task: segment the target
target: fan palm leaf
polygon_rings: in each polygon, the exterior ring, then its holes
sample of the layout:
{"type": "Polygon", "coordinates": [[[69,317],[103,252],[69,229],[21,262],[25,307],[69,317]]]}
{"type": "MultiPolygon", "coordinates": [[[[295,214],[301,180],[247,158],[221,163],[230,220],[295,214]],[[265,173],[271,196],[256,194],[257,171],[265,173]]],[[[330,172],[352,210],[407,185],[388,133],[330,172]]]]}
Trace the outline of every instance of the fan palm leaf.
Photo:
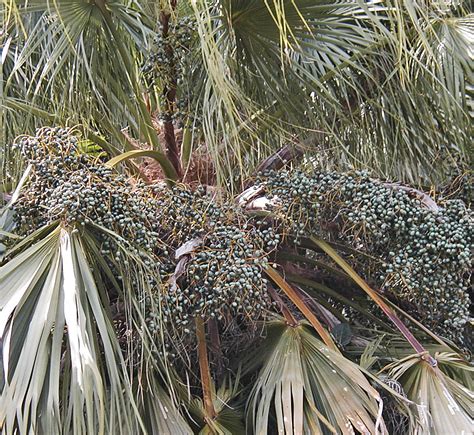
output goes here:
{"type": "Polygon", "coordinates": [[[150,419],[153,427],[167,428],[171,424],[184,433],[190,433],[185,422],[176,411],[169,397],[155,383],[151,397],[155,404],[143,403],[135,399],[128,367],[124,359],[101,289],[97,284],[88,259],[86,239],[77,232],[53,225],[46,228],[46,235],[33,234],[23,241],[23,249],[17,248],[18,253],[0,269],[0,333],[3,345],[2,393],[0,397],[0,425],[6,433],[28,433],[32,430],[44,433],[134,433],[146,430],[144,419],[150,419]]]}
{"type": "Polygon", "coordinates": [[[270,413],[274,409],[278,433],[292,434],[311,433],[353,433],[354,429],[363,433],[375,433],[384,431],[384,425],[381,416],[381,402],[378,392],[372,388],[367,380],[355,364],[344,358],[341,354],[330,349],[309,332],[305,324],[292,327],[280,321],[274,321],[267,325],[267,337],[251,360],[250,368],[254,369],[255,365],[262,365],[248,402],[247,412],[255,433],[264,434],[270,430],[271,424],[270,413]]]}
{"type": "Polygon", "coordinates": [[[380,37],[375,39],[380,46],[358,60],[357,65],[360,69],[348,68],[344,86],[350,85],[354,90],[349,100],[353,102],[350,114],[352,120],[346,127],[341,125],[342,140],[346,147],[341,148],[347,159],[358,166],[369,167],[388,177],[394,177],[414,183],[440,181],[459,158],[469,160],[470,138],[472,134],[472,121],[469,115],[468,96],[468,87],[472,80],[472,22],[467,2],[460,2],[441,11],[439,2],[415,2],[406,0],[397,2],[382,11],[368,12],[371,21],[382,19],[385,25],[373,27],[380,37]],[[351,123],[362,127],[355,129],[348,127],[351,123]],[[359,74],[362,68],[368,72],[359,74]]]}
{"type": "Polygon", "coordinates": [[[234,434],[245,433],[242,399],[237,398],[240,392],[239,383],[239,377],[238,374],[235,380],[229,379],[225,379],[221,386],[215,392],[216,386],[212,385],[213,392],[212,396],[213,406],[216,414],[214,418],[209,418],[204,405],[203,400],[196,398],[192,399],[189,404],[189,410],[196,419],[200,427],[199,433],[203,435],[212,434],[227,435],[234,434]]]}
{"type": "MultiPolygon", "coordinates": [[[[39,112],[54,113],[55,118],[65,123],[80,123],[89,131],[100,131],[122,148],[130,147],[120,128],[128,127],[139,140],[146,142],[156,149],[160,148],[157,132],[153,128],[150,114],[143,100],[143,90],[140,84],[140,73],[141,53],[151,33],[150,25],[137,4],[132,5],[119,2],[100,2],[90,3],[77,0],[69,0],[64,2],[16,2],[22,29],[9,22],[8,43],[2,52],[2,85],[1,102],[5,127],[3,132],[5,141],[12,140],[16,133],[9,130],[17,125],[16,117],[28,114],[28,118],[36,121],[22,128],[24,132],[37,124],[39,112]]],[[[159,160],[167,176],[173,179],[176,175],[166,158],[159,160]]],[[[109,147],[109,152],[115,148],[109,147]]]]}
{"type": "Polygon", "coordinates": [[[424,424],[424,433],[435,434],[459,434],[472,432],[473,422],[473,414],[474,394],[470,390],[456,380],[444,374],[442,370],[453,373],[463,378],[470,378],[469,382],[472,386],[472,367],[466,364],[461,364],[458,356],[444,352],[434,355],[440,367],[433,367],[423,360],[420,355],[411,355],[384,368],[390,377],[399,381],[410,399],[419,405],[426,416],[424,424]]]}
{"type": "Polygon", "coordinates": [[[323,130],[328,127],[320,115],[316,116],[310,110],[312,92],[318,94],[324,102],[335,110],[340,104],[319,78],[323,75],[319,73],[347,61],[353,51],[365,48],[372,42],[371,31],[364,29],[354,17],[361,11],[356,2],[339,3],[322,1],[317,3],[305,1],[283,2],[258,0],[249,2],[233,1],[219,2],[211,9],[205,1],[195,2],[194,14],[197,18],[202,58],[205,74],[195,77],[197,105],[202,113],[205,140],[217,165],[218,173],[222,172],[230,183],[224,167],[237,167],[241,175],[245,173],[244,167],[255,164],[254,156],[259,156],[281,145],[281,140],[288,140],[291,134],[314,125],[323,130]],[[302,64],[315,64],[315,69],[303,68],[302,64]]]}
{"type": "MultiPolygon", "coordinates": [[[[325,148],[336,164],[370,167],[381,175],[416,182],[435,182],[455,163],[457,155],[467,160],[472,126],[469,110],[472,75],[472,21],[467,2],[458,2],[450,8],[440,8],[438,2],[417,2],[406,0],[388,3],[347,1],[307,1],[222,0],[211,3],[199,0],[183,3],[174,14],[190,14],[197,23],[197,40],[192,52],[192,67],[183,87],[192,90],[192,119],[202,118],[202,127],[187,120],[197,139],[201,128],[221,185],[238,188],[260,160],[296,135],[304,135],[315,129],[318,133],[307,148],[310,153],[325,148]]],[[[39,113],[51,113],[64,122],[81,123],[92,133],[98,132],[114,145],[108,151],[127,150],[130,146],[120,129],[129,128],[132,137],[159,151],[160,144],[148,111],[158,109],[157,95],[151,95],[152,107],[146,107],[142,95],[145,89],[140,68],[161,9],[152,7],[145,2],[86,2],[75,0],[60,2],[3,0],[5,32],[1,35],[3,47],[1,59],[2,89],[0,94],[3,139],[7,144],[15,135],[37,127],[39,113]]],[[[165,158],[160,162],[169,178],[175,177],[165,158]]],[[[8,161],[10,155],[7,149],[3,160],[8,161]]]]}

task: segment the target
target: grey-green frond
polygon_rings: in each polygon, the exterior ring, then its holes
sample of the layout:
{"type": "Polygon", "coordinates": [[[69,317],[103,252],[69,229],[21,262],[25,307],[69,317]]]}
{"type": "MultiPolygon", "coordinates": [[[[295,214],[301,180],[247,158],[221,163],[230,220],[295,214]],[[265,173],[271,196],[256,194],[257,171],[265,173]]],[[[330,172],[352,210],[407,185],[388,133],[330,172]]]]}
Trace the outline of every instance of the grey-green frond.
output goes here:
{"type": "Polygon", "coordinates": [[[474,397],[472,390],[472,377],[473,367],[460,360],[458,356],[451,353],[443,352],[435,355],[439,367],[430,366],[420,355],[411,355],[386,367],[390,376],[401,383],[408,396],[412,400],[420,407],[421,415],[425,416],[423,423],[423,433],[439,435],[450,433],[469,433],[472,429],[474,421],[473,409],[474,397]],[[469,379],[467,386],[459,382],[467,378],[469,379]]]}
{"type": "Polygon", "coordinates": [[[32,430],[44,433],[136,433],[146,431],[148,426],[166,428],[171,424],[185,433],[190,433],[184,420],[179,415],[167,394],[153,382],[153,391],[142,385],[144,392],[137,388],[135,377],[130,375],[133,364],[124,360],[106,298],[94,275],[100,267],[100,260],[91,264],[91,251],[87,241],[77,230],[65,229],[58,225],[50,225],[28,236],[14,252],[6,253],[12,257],[0,270],[0,335],[2,339],[3,370],[1,374],[2,394],[0,398],[0,425],[6,433],[26,433],[32,430]],[[145,403],[138,399],[144,395],[148,399],[145,403]]]}
{"type": "Polygon", "coordinates": [[[321,434],[326,433],[351,433],[355,430],[365,433],[384,433],[385,429],[381,416],[382,404],[379,394],[369,383],[357,366],[335,351],[328,348],[310,332],[306,324],[293,327],[279,321],[267,325],[267,337],[252,360],[252,366],[262,364],[258,377],[254,385],[248,407],[248,416],[256,433],[268,433],[272,431],[290,434],[295,433],[321,434]],[[273,409],[276,417],[276,423],[274,429],[269,416],[273,409]]]}

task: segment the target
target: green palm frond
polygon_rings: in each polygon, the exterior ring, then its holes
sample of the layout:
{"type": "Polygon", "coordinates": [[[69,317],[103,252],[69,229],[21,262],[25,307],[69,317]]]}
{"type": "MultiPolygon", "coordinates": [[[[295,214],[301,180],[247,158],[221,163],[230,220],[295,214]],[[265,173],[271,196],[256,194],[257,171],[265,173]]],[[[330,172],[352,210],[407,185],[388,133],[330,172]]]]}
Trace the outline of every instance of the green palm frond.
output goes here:
{"type": "MultiPolygon", "coordinates": [[[[140,83],[140,68],[142,53],[152,32],[150,23],[138,5],[119,2],[101,2],[89,3],[78,0],[51,3],[39,0],[27,3],[17,2],[18,17],[23,25],[21,29],[11,22],[7,35],[9,44],[4,47],[2,58],[2,91],[0,98],[4,127],[2,132],[5,143],[11,142],[17,133],[18,117],[22,118],[23,132],[34,129],[43,118],[42,114],[53,114],[57,122],[83,125],[86,130],[93,132],[99,131],[113,141],[118,148],[127,148],[126,140],[121,132],[121,128],[129,127],[133,135],[156,149],[160,147],[157,132],[153,129],[150,115],[143,101],[143,90],[140,83]]],[[[164,171],[173,179],[172,169],[163,162],[164,171]]],[[[9,159],[7,148],[5,158],[9,159]]]]}
{"type": "MultiPolygon", "coordinates": [[[[221,0],[213,3],[199,0],[194,2],[180,2],[175,15],[190,15],[197,24],[196,42],[190,54],[192,66],[182,86],[191,92],[191,119],[202,119],[190,126],[196,138],[201,136],[217,171],[219,183],[234,188],[239,187],[259,161],[297,136],[307,136],[317,131],[306,151],[313,153],[325,150],[332,165],[369,167],[380,175],[418,183],[439,182],[460,159],[468,165],[472,122],[469,112],[472,101],[472,21],[467,2],[458,2],[452,7],[441,8],[438,2],[417,2],[406,0],[390,3],[322,0],[264,1],[221,0]]],[[[156,111],[160,104],[156,89],[147,90],[140,70],[161,9],[142,2],[88,2],[69,0],[60,2],[3,0],[5,32],[0,36],[3,47],[1,59],[2,87],[0,97],[3,142],[9,143],[16,134],[31,131],[41,122],[37,115],[48,113],[64,123],[80,123],[93,134],[98,132],[114,145],[107,150],[114,152],[130,149],[121,129],[128,128],[132,137],[156,150],[161,148],[149,111],[156,111]],[[151,106],[147,107],[143,98],[144,91],[149,92],[151,106]]],[[[171,178],[176,175],[162,160],[166,174],[171,178]]],[[[2,161],[11,158],[7,148],[2,161]]],[[[186,150],[183,161],[190,159],[186,150]]]]}
{"type": "Polygon", "coordinates": [[[196,2],[194,13],[197,19],[201,51],[205,74],[194,78],[197,89],[198,107],[202,114],[205,140],[220,173],[224,174],[228,183],[232,183],[225,171],[225,167],[237,167],[240,175],[248,175],[245,168],[254,166],[257,158],[277,148],[295,132],[301,133],[314,127],[330,132],[323,113],[313,113],[311,109],[312,101],[311,92],[319,95],[326,105],[336,110],[340,103],[321,79],[326,72],[348,61],[354,51],[365,48],[372,43],[372,34],[355,18],[361,10],[356,2],[310,2],[306,1],[284,2],[258,0],[249,2],[233,1],[222,1],[214,8],[209,8],[206,2],[196,2]]]}
{"type": "Polygon", "coordinates": [[[470,365],[458,354],[450,352],[438,352],[436,355],[436,359],[438,363],[440,370],[452,379],[458,382],[470,390],[474,390],[474,367],[470,365]]]}
{"type": "Polygon", "coordinates": [[[368,26],[377,19],[382,19],[383,25],[374,25],[374,30],[378,35],[375,49],[357,61],[358,70],[352,67],[347,70],[344,93],[349,85],[354,89],[348,101],[351,101],[350,122],[340,130],[343,145],[341,149],[351,163],[359,167],[370,167],[385,176],[404,180],[414,183],[427,183],[438,182],[457,164],[456,159],[468,159],[472,132],[472,120],[469,115],[468,98],[468,86],[472,81],[472,21],[466,7],[448,8],[440,12],[438,2],[417,2],[406,0],[396,3],[390,8],[369,14],[368,26]],[[350,128],[351,124],[360,128],[350,128]]]}
{"type": "MultiPolygon", "coordinates": [[[[240,378],[238,374],[235,379],[229,378],[224,380],[221,385],[216,391],[213,391],[212,398],[214,408],[216,415],[213,419],[207,417],[203,400],[199,398],[192,399],[189,403],[189,410],[199,427],[199,433],[203,435],[207,434],[210,435],[214,434],[227,435],[245,433],[243,409],[243,402],[239,395],[241,393],[239,385],[240,378]]],[[[215,385],[211,386],[215,390],[215,385]]]]}
{"type": "MultiPolygon", "coordinates": [[[[53,103],[57,102],[57,93],[59,85],[63,87],[63,109],[68,115],[70,109],[86,109],[83,103],[91,98],[96,91],[98,107],[105,109],[109,95],[102,94],[104,80],[108,77],[112,77],[112,73],[120,74],[117,81],[108,83],[109,91],[128,82],[127,76],[134,71],[127,71],[117,53],[117,45],[124,41],[115,41],[108,30],[103,15],[97,5],[72,0],[53,4],[40,1],[19,5],[25,25],[26,36],[12,29],[11,37],[14,38],[7,53],[5,68],[5,92],[11,91],[21,94],[31,102],[40,101],[43,105],[51,96],[53,103]],[[74,68],[74,74],[67,73],[69,68],[74,68]],[[18,78],[25,78],[24,82],[19,82],[18,78]],[[81,95],[73,94],[81,90],[81,95]]],[[[115,5],[116,14],[122,17],[121,8],[115,5]]]]}
{"type": "Polygon", "coordinates": [[[21,242],[23,249],[17,246],[17,252],[0,270],[0,333],[3,343],[2,393],[0,397],[0,424],[6,433],[26,433],[31,430],[47,433],[73,432],[78,433],[135,433],[146,430],[146,426],[168,428],[171,424],[185,433],[190,433],[184,420],[180,417],[170,399],[154,381],[152,391],[148,388],[144,394],[149,399],[145,403],[134,397],[134,376],[130,377],[131,369],[136,364],[124,360],[101,285],[95,274],[101,264],[98,259],[93,271],[90,262],[90,247],[86,236],[53,224],[44,230],[33,234],[21,242]]]}
{"type": "Polygon", "coordinates": [[[357,366],[338,353],[331,350],[310,333],[305,325],[291,327],[280,321],[268,323],[266,339],[252,359],[250,369],[254,369],[256,365],[262,365],[248,402],[247,415],[256,433],[268,433],[271,429],[271,415],[273,411],[276,422],[275,432],[288,433],[352,433],[354,429],[364,433],[384,432],[385,428],[381,415],[381,402],[378,392],[372,388],[357,366]]]}
{"type": "Polygon", "coordinates": [[[192,435],[193,431],[181,414],[177,412],[175,404],[168,395],[166,391],[155,378],[149,378],[149,389],[139,398],[140,402],[140,412],[148,430],[144,433],[157,434],[192,435]]]}
{"type": "Polygon", "coordinates": [[[411,355],[386,367],[384,370],[388,371],[389,376],[401,383],[409,398],[419,406],[421,414],[425,414],[424,433],[437,435],[469,433],[472,429],[474,422],[473,408],[474,398],[472,391],[451,377],[443,373],[443,371],[454,374],[454,378],[470,379],[469,384],[472,385],[472,377],[473,367],[462,362],[457,355],[448,353],[438,353],[435,357],[439,364],[439,368],[430,366],[420,355],[411,355]]]}
{"type": "Polygon", "coordinates": [[[101,377],[97,359],[98,350],[95,345],[95,326],[89,319],[94,316],[99,334],[105,348],[110,372],[111,394],[110,408],[106,411],[112,416],[129,411],[125,405],[121,390],[122,381],[117,370],[117,348],[111,340],[112,327],[104,316],[95,287],[91,282],[90,270],[84,268],[85,260],[71,235],[58,227],[44,239],[3,266],[0,278],[2,290],[11,288],[10,292],[2,291],[1,332],[3,338],[4,370],[4,384],[0,420],[9,434],[16,425],[20,432],[26,432],[30,420],[39,422],[41,431],[58,433],[62,425],[78,430],[79,421],[89,431],[104,432],[106,417],[105,386],[101,377]],[[67,331],[68,357],[63,361],[62,348],[65,327],[67,331]],[[60,379],[62,363],[69,369],[69,378],[60,379]],[[60,412],[59,406],[62,399],[69,405],[60,412]],[[23,403],[21,410],[17,409],[17,403],[23,403]],[[70,408],[69,412],[65,415],[64,410],[70,408]],[[84,422],[84,411],[88,417],[84,422]]]}
{"type": "Polygon", "coordinates": [[[426,30],[423,41],[420,37],[415,41],[411,58],[412,67],[417,73],[429,72],[434,86],[458,98],[460,103],[460,108],[464,107],[467,91],[466,86],[473,80],[471,63],[473,55],[472,44],[474,40],[474,33],[473,14],[462,16],[447,13],[442,15],[432,16],[426,24],[426,30]],[[425,65],[425,69],[421,68],[419,64],[425,65]]]}

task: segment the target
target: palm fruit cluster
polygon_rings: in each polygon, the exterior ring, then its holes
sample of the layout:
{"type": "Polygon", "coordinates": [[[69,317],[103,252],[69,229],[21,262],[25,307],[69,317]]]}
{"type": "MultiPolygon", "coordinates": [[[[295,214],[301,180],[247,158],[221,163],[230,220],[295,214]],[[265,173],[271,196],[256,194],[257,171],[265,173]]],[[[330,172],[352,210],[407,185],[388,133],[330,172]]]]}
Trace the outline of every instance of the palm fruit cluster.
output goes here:
{"type": "MultiPolygon", "coordinates": [[[[177,286],[172,285],[173,280],[168,279],[167,290],[164,295],[166,306],[163,311],[162,319],[167,330],[172,327],[189,334],[194,328],[194,317],[199,316],[205,319],[213,319],[228,324],[241,315],[247,319],[255,319],[261,317],[269,307],[270,301],[266,288],[267,284],[263,271],[268,261],[268,256],[278,245],[280,237],[266,221],[252,221],[230,204],[220,204],[207,195],[203,186],[192,192],[179,186],[172,189],[160,189],[160,193],[157,197],[157,218],[169,236],[167,240],[176,249],[191,241],[195,241],[195,245],[187,256],[186,266],[177,286]]],[[[159,327],[156,315],[153,323],[159,327]]]]}
{"type": "MultiPolygon", "coordinates": [[[[252,222],[231,204],[226,205],[209,196],[203,186],[191,191],[183,185],[171,189],[158,185],[147,185],[120,175],[92,158],[79,152],[77,139],[68,129],[46,128],[38,131],[36,137],[22,137],[16,146],[33,169],[16,205],[17,229],[18,234],[28,234],[44,225],[55,222],[81,230],[93,228],[95,237],[99,239],[101,253],[118,276],[132,264],[124,249],[117,244],[117,238],[109,237],[107,231],[117,234],[130,253],[147,267],[147,288],[154,287],[153,294],[144,296],[148,326],[157,333],[163,324],[168,334],[185,335],[193,328],[195,316],[225,322],[239,316],[247,320],[255,320],[264,314],[270,303],[263,271],[269,253],[278,245],[279,237],[266,221],[252,222]],[[196,239],[201,240],[186,256],[185,272],[176,277],[175,272],[180,259],[176,257],[176,251],[186,243],[196,239]]],[[[139,288],[141,280],[131,276],[132,281],[139,288]]],[[[137,288],[137,294],[145,294],[137,288]]]]}
{"type": "Polygon", "coordinates": [[[165,34],[161,22],[159,25],[143,68],[145,75],[151,82],[160,86],[176,89],[177,93],[174,109],[172,113],[162,112],[161,117],[166,120],[171,119],[176,122],[179,127],[183,120],[190,117],[190,109],[192,89],[188,89],[187,85],[190,81],[188,77],[192,72],[195,61],[192,52],[192,47],[197,35],[196,30],[196,21],[191,17],[183,17],[176,19],[170,17],[165,34]]]}
{"type": "MultiPolygon", "coordinates": [[[[72,134],[70,130],[57,128],[45,128],[38,131],[35,137],[21,137],[14,147],[19,149],[23,157],[33,168],[25,188],[15,207],[19,234],[28,234],[45,225],[58,221],[70,226],[92,223],[102,226],[119,234],[125,239],[148,251],[158,243],[157,233],[146,222],[154,216],[154,211],[147,200],[149,196],[140,182],[132,184],[123,176],[119,175],[99,162],[79,151],[77,137],[72,134]]],[[[105,239],[102,252],[114,256],[118,253],[110,252],[111,243],[105,239]]]]}
{"type": "Polygon", "coordinates": [[[189,54],[189,50],[194,38],[196,30],[196,22],[190,17],[183,17],[176,20],[170,19],[166,30],[167,34],[163,36],[163,25],[159,23],[157,31],[153,41],[153,49],[148,58],[143,68],[145,73],[155,74],[160,77],[169,76],[176,73],[179,75],[185,59],[189,54]],[[168,48],[172,48],[171,52],[168,48]]]}
{"type": "MultiPolygon", "coordinates": [[[[17,229],[18,234],[28,234],[42,226],[57,221],[76,228],[101,227],[118,235],[127,245],[127,249],[149,269],[148,283],[154,288],[152,298],[146,296],[146,315],[149,326],[156,333],[165,331],[182,336],[193,330],[193,319],[198,316],[227,324],[236,318],[255,320],[271,308],[263,271],[270,253],[278,247],[284,234],[295,234],[295,239],[312,232],[326,237],[339,239],[381,260],[375,264],[358,264],[360,273],[375,281],[379,287],[407,302],[408,311],[444,336],[455,339],[468,320],[469,298],[469,276],[472,264],[471,255],[474,242],[472,213],[460,200],[445,201],[438,210],[430,209],[406,192],[370,178],[367,173],[273,172],[264,175],[256,182],[265,185],[269,196],[278,197],[279,209],[275,211],[277,219],[269,220],[250,217],[231,203],[223,203],[210,196],[202,186],[192,190],[180,184],[171,189],[156,185],[147,185],[120,175],[89,156],[80,153],[78,140],[70,130],[45,127],[36,136],[19,138],[16,146],[33,169],[16,205],[17,229]],[[189,241],[194,241],[193,247],[181,257],[175,254],[189,241]]],[[[106,231],[96,231],[104,258],[121,274],[130,259],[106,231]]]]}
{"type": "Polygon", "coordinates": [[[459,200],[446,201],[436,210],[431,209],[408,192],[370,178],[366,172],[343,173],[332,173],[316,172],[308,174],[301,171],[267,173],[259,179],[270,196],[275,196],[281,204],[280,214],[297,236],[308,232],[344,241],[361,251],[383,260],[380,264],[373,265],[365,264],[358,270],[365,276],[373,269],[370,279],[375,280],[379,288],[408,302],[411,314],[442,335],[458,341],[464,326],[469,318],[469,304],[470,274],[472,266],[472,251],[474,247],[474,221],[472,212],[459,200]]]}

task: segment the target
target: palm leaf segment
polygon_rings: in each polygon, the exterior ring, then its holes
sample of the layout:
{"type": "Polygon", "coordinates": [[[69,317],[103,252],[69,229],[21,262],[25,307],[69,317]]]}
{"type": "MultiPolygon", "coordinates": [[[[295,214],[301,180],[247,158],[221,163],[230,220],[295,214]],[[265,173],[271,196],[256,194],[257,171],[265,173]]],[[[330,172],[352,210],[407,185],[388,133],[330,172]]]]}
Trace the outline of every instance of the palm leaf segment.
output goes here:
{"type": "Polygon", "coordinates": [[[351,434],[354,430],[372,434],[385,431],[381,415],[381,400],[378,392],[372,387],[356,365],[337,352],[330,349],[311,333],[307,325],[289,326],[283,322],[277,321],[269,324],[267,331],[268,335],[263,346],[259,348],[256,358],[252,363],[263,363],[258,378],[252,391],[248,409],[248,414],[253,423],[255,433],[268,433],[270,412],[274,405],[279,433],[291,434],[296,433],[338,433],[351,434]]]}
{"type": "MultiPolygon", "coordinates": [[[[0,334],[3,344],[2,394],[0,398],[0,425],[6,433],[37,431],[44,433],[61,433],[70,430],[74,434],[104,433],[108,431],[127,434],[146,431],[140,414],[148,415],[151,426],[168,430],[173,426],[180,433],[190,433],[188,426],[176,412],[170,400],[156,384],[149,401],[154,400],[152,407],[147,400],[145,411],[132,394],[132,383],[102,295],[97,286],[86,256],[83,240],[77,231],[71,231],[58,226],[50,227],[45,236],[15,257],[0,269],[0,334]]],[[[28,238],[32,240],[46,230],[42,229],[28,238]]]]}
{"type": "Polygon", "coordinates": [[[418,355],[411,355],[386,367],[390,377],[401,383],[409,398],[419,405],[420,415],[424,415],[423,429],[426,433],[438,435],[470,433],[474,424],[474,395],[472,391],[472,377],[473,367],[461,360],[458,355],[446,352],[436,353],[435,358],[438,363],[438,367],[432,367],[418,355]]]}

